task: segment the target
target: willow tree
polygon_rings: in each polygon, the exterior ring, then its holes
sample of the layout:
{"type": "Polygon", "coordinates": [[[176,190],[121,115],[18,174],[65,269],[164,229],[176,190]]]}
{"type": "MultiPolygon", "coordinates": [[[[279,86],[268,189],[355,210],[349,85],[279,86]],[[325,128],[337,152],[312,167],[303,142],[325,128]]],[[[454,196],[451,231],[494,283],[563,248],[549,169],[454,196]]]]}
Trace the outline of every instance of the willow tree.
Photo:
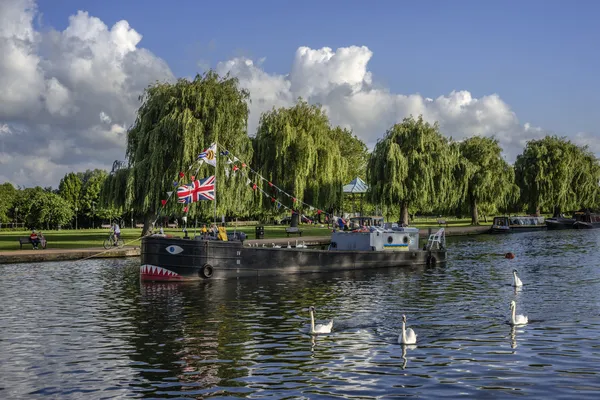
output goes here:
{"type": "Polygon", "coordinates": [[[409,207],[423,211],[446,208],[458,203],[462,196],[462,187],[457,187],[457,182],[461,183],[459,170],[464,167],[460,163],[460,153],[457,145],[451,145],[450,140],[441,134],[437,123],[432,125],[424,121],[421,115],[417,120],[411,116],[387,130],[385,137],[377,143],[368,163],[367,170],[368,181],[370,188],[368,195],[372,202],[391,207],[400,205],[400,223],[409,224],[408,212],[409,207]]]}
{"type": "Polygon", "coordinates": [[[516,181],[520,188],[521,194],[521,202],[532,212],[539,214],[542,209],[553,211],[555,215],[560,214],[562,210],[572,210],[593,202],[598,189],[598,181],[597,162],[587,149],[576,145],[566,139],[553,136],[547,136],[542,139],[528,141],[523,153],[517,157],[515,164],[516,181]]]}
{"type": "Polygon", "coordinates": [[[471,225],[479,225],[478,205],[482,203],[489,209],[500,207],[505,208],[510,202],[518,188],[514,182],[514,173],[512,168],[502,157],[502,150],[497,140],[489,137],[474,136],[465,140],[460,143],[461,154],[466,160],[470,169],[466,198],[471,215],[471,225]]]}
{"type": "MultiPolygon", "coordinates": [[[[319,105],[311,105],[300,99],[294,107],[274,109],[261,116],[255,140],[255,153],[254,164],[265,178],[301,201],[322,208],[327,208],[339,203],[341,199],[341,189],[348,162],[341,156],[340,145],[336,140],[327,116],[319,105]]],[[[268,208],[273,205],[261,197],[260,201],[268,208]]],[[[287,206],[295,206],[292,202],[287,206]]]]}
{"type": "MultiPolygon", "coordinates": [[[[167,199],[167,192],[176,190],[174,183],[181,171],[186,175],[180,183],[189,183],[192,174],[200,179],[214,174],[217,180],[216,193],[218,214],[238,213],[243,215],[249,211],[247,205],[252,196],[245,183],[238,175],[227,177],[224,170],[225,162],[217,155],[217,168],[196,162],[198,154],[215,142],[237,157],[241,160],[250,160],[252,156],[252,146],[246,131],[249,93],[239,88],[237,78],[220,77],[211,70],[202,76],[197,75],[193,81],[181,79],[174,83],[158,83],[147,88],[140,98],[142,103],[133,126],[128,132],[126,155],[129,167],[112,175],[106,186],[107,197],[112,201],[144,214],[144,233],[148,229],[150,220],[161,210],[161,200],[167,199]]],[[[213,202],[201,201],[189,207],[189,214],[212,215],[213,202]]],[[[175,192],[164,209],[164,214],[182,213],[183,205],[176,202],[175,192]]]]}

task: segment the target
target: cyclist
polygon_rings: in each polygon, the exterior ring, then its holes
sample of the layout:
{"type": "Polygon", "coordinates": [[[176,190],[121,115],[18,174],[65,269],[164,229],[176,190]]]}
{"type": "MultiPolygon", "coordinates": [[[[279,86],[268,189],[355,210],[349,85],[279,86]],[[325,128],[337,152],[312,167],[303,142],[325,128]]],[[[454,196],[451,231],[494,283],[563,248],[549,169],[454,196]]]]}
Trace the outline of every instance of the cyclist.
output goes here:
{"type": "Polygon", "coordinates": [[[114,235],[114,246],[118,246],[118,241],[120,238],[120,228],[117,222],[115,221],[112,226],[111,231],[114,235]]]}

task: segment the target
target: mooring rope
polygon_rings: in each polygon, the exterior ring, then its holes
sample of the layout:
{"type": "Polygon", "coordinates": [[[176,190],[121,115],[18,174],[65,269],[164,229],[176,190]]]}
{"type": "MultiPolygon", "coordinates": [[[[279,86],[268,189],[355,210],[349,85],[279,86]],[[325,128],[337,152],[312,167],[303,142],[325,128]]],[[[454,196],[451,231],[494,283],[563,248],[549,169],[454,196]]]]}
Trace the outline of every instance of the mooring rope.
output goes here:
{"type": "MultiPolygon", "coordinates": [[[[75,260],[74,261],[74,262],[78,262],[87,260],[89,259],[115,250],[116,249],[113,248],[93,254],[87,257],[81,259],[75,260]]],[[[142,236],[133,240],[126,242],[121,246],[118,246],[117,249],[121,249],[125,247],[127,245],[134,242],[141,240],[142,236]]]]}

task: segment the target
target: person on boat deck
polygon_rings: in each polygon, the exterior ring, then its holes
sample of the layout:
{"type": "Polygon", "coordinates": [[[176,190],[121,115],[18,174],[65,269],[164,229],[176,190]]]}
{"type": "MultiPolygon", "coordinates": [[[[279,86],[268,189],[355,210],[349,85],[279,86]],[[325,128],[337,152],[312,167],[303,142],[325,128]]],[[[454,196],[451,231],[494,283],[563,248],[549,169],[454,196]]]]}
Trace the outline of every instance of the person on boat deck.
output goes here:
{"type": "Polygon", "coordinates": [[[346,222],[341,215],[338,220],[339,229],[342,231],[344,231],[346,227],[346,222]]]}
{"type": "Polygon", "coordinates": [[[212,225],[211,223],[210,234],[212,236],[217,237],[218,233],[219,232],[217,227],[215,223],[213,223],[212,225]]]}
{"type": "Polygon", "coordinates": [[[33,246],[33,249],[38,249],[38,245],[40,244],[40,240],[38,235],[36,231],[32,229],[32,233],[30,235],[30,240],[33,246]]]}
{"type": "Polygon", "coordinates": [[[217,239],[220,240],[224,241],[228,241],[227,233],[226,230],[225,225],[223,222],[221,225],[218,229],[217,239]]]}
{"type": "Polygon", "coordinates": [[[203,224],[201,229],[201,233],[204,234],[205,234],[209,231],[208,230],[206,226],[206,224],[203,224]]]}

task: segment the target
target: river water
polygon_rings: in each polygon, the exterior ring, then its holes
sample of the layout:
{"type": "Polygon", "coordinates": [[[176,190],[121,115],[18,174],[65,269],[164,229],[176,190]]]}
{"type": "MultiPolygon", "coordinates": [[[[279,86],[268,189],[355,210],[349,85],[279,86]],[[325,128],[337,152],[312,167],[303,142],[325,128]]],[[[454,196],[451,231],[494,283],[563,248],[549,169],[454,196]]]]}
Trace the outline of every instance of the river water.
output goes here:
{"type": "Polygon", "coordinates": [[[524,395],[547,399],[600,398],[600,230],[590,231],[555,231],[448,239],[449,261],[445,267],[398,269],[316,275],[299,275],[259,281],[251,279],[189,283],[140,283],[137,259],[102,260],[24,265],[0,265],[0,399],[15,399],[45,397],[65,399],[246,397],[251,398],[460,398],[515,398],[524,395]],[[317,322],[334,318],[333,333],[312,338],[309,334],[309,305],[315,305],[317,322]],[[418,345],[408,347],[397,344],[403,313],[418,336],[418,345]],[[517,302],[517,313],[528,315],[529,324],[515,328],[508,324],[510,300],[517,302]],[[511,286],[513,268],[517,269],[525,286],[517,291],[511,286]],[[502,257],[509,250],[517,256],[512,260],[502,257]]]}

